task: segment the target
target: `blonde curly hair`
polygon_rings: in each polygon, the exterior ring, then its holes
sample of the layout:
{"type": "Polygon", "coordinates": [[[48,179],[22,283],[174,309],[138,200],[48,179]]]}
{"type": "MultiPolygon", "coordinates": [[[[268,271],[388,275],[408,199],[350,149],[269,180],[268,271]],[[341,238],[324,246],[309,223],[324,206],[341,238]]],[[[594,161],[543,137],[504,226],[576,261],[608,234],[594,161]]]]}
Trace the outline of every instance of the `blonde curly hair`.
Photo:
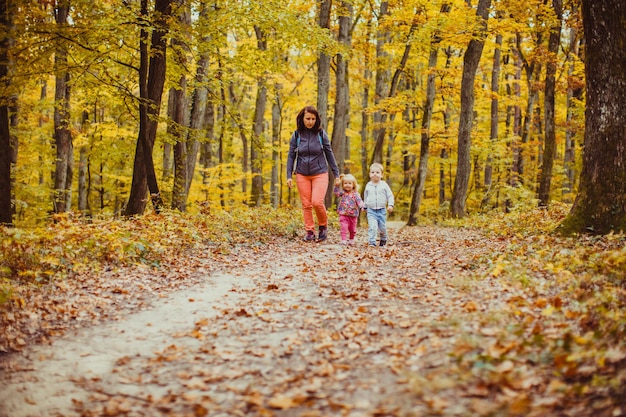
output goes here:
{"type": "Polygon", "coordinates": [[[359,187],[359,185],[355,177],[351,174],[342,174],[340,175],[341,185],[343,189],[344,182],[351,182],[353,185],[353,189],[354,191],[358,191],[359,187]]]}

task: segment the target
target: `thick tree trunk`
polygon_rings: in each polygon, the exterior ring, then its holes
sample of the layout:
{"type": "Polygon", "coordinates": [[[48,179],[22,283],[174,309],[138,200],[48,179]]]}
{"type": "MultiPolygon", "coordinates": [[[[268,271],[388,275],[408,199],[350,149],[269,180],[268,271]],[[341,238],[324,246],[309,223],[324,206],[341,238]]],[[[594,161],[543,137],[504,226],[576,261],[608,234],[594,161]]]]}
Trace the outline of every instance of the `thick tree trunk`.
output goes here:
{"type": "Polygon", "coordinates": [[[471,133],[473,121],[474,99],[474,80],[484,45],[484,39],[491,0],[479,0],[477,12],[477,16],[483,21],[483,31],[475,38],[470,41],[464,57],[464,64],[461,85],[461,107],[459,119],[458,147],[457,168],[450,209],[453,217],[460,218],[466,216],[465,207],[469,184],[471,169],[470,151],[471,147],[471,133]]]}
{"type": "Polygon", "coordinates": [[[585,134],[582,170],[579,191],[571,211],[559,228],[564,234],[579,233],[607,234],[613,231],[626,232],[626,129],[626,66],[626,32],[623,25],[626,20],[626,3],[622,0],[582,0],[584,34],[585,38],[585,65],[587,100],[585,134]]]}
{"type": "MultiPolygon", "coordinates": [[[[139,112],[139,137],[135,154],[135,161],[130,194],[124,215],[130,216],[143,213],[146,206],[146,191],[150,191],[150,198],[155,211],[160,212],[162,202],[156,177],[152,156],[161,106],[161,98],[165,81],[167,42],[167,21],[171,13],[171,0],[156,0],[154,7],[155,13],[155,26],[150,42],[150,51],[148,51],[148,35],[143,28],[140,43],[141,62],[139,72],[139,91],[140,95],[139,112]]],[[[147,0],[142,0],[142,14],[147,17],[147,0]]]]}
{"type": "Polygon", "coordinates": [[[552,173],[556,151],[555,101],[556,83],[557,57],[560,43],[562,14],[562,0],[553,0],[553,8],[557,19],[550,31],[548,46],[549,58],[547,62],[546,68],[544,102],[545,134],[544,147],[538,194],[539,202],[539,206],[546,207],[549,205],[552,173]]]}
{"type": "MultiPolygon", "coordinates": [[[[12,156],[9,122],[9,102],[8,97],[2,97],[0,108],[0,225],[5,226],[13,226],[11,167],[11,154],[12,156]]],[[[9,0],[0,0],[0,27],[5,36],[0,41],[0,79],[4,83],[3,87],[7,87],[10,82],[7,80],[9,60],[9,48],[12,42],[9,35],[12,30],[12,18],[13,14],[9,9],[9,0]]]]}
{"type": "MultiPolygon", "coordinates": [[[[153,206],[156,212],[160,211],[162,203],[155,172],[152,153],[155,141],[166,71],[167,29],[167,21],[171,13],[171,0],[156,0],[155,7],[155,27],[150,42],[150,51],[148,51],[148,35],[143,28],[140,43],[140,52],[141,58],[139,79],[140,91],[139,117],[140,124],[133,171],[133,176],[128,204],[123,214],[129,216],[142,214],[146,205],[146,192],[149,191],[153,206]]],[[[147,17],[147,0],[142,0],[142,14],[147,17]]]]}
{"type": "MultiPolygon", "coordinates": [[[[72,137],[70,127],[70,93],[67,51],[62,44],[55,52],[55,66],[56,76],[54,122],[54,137],[56,149],[56,160],[54,178],[54,185],[53,208],[54,213],[62,213],[70,210],[73,166],[72,155],[72,137]]],[[[69,1],[62,1],[56,9],[56,21],[59,31],[68,24],[69,1]]]]}

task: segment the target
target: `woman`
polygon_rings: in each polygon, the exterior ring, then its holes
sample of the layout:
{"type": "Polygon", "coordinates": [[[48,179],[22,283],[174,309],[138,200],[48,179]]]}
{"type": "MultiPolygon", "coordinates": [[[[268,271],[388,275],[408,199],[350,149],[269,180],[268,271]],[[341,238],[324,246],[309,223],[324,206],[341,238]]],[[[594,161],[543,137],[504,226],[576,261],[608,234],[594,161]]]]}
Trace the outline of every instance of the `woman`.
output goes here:
{"type": "Polygon", "coordinates": [[[292,177],[295,173],[296,183],[300,196],[306,233],[304,241],[315,241],[315,223],[313,215],[314,210],[316,216],[319,229],[317,240],[322,241],[327,238],[328,219],[324,200],[329,184],[328,168],[332,169],[335,179],[335,185],[340,185],[339,172],[329,139],[326,133],[321,127],[321,123],[318,111],[313,106],[305,106],[296,117],[297,128],[290,140],[290,145],[287,162],[287,184],[290,189],[293,185],[292,177]]]}

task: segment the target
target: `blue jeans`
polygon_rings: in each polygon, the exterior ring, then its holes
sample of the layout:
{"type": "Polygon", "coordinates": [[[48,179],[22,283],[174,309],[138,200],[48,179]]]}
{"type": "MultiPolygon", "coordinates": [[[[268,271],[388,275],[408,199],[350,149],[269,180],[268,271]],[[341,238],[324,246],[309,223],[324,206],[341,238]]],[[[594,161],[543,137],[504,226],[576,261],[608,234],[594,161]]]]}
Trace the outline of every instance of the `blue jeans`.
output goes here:
{"type": "Polygon", "coordinates": [[[371,245],[376,245],[377,234],[380,234],[380,240],[387,240],[386,216],[387,212],[386,208],[377,209],[373,209],[367,208],[368,234],[368,243],[371,245]]]}

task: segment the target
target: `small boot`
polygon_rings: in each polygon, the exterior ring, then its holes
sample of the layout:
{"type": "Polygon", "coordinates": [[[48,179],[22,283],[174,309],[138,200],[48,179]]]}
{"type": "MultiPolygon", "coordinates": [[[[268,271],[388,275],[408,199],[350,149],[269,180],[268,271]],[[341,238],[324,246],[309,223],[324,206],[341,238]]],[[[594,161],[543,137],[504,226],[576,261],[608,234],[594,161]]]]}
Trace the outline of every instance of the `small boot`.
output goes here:
{"type": "Polygon", "coordinates": [[[379,243],[379,246],[386,246],[387,242],[387,240],[385,240],[381,239],[379,243]]]}
{"type": "Polygon", "coordinates": [[[316,238],[314,232],[310,230],[309,230],[303,239],[303,240],[307,242],[314,241],[315,241],[316,238]]]}
{"type": "Polygon", "coordinates": [[[327,239],[327,226],[319,226],[318,243],[327,239]]]}

